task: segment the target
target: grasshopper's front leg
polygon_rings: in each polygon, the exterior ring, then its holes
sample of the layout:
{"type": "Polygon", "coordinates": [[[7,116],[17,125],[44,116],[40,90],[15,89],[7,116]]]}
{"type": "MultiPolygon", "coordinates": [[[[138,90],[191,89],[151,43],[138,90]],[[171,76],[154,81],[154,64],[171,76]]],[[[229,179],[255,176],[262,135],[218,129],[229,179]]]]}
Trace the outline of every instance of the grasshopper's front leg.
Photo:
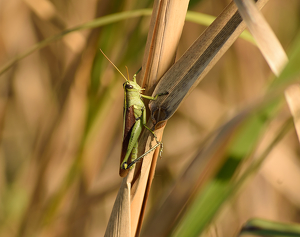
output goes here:
{"type": "Polygon", "coordinates": [[[155,100],[159,97],[157,96],[168,95],[169,93],[170,92],[166,92],[158,94],[153,97],[151,96],[141,95],[143,98],[151,100],[155,100]]]}

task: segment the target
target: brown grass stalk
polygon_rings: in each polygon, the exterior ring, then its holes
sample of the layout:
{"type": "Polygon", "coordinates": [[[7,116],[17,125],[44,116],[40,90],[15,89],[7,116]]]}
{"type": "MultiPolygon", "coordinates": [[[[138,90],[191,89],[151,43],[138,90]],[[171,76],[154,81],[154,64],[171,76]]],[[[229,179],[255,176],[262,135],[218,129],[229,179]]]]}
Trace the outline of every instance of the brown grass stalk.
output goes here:
{"type": "MultiPolygon", "coordinates": [[[[160,77],[169,69],[174,62],[178,43],[180,38],[185,19],[188,3],[190,1],[176,1],[164,0],[162,1],[155,1],[150,26],[142,68],[143,68],[139,82],[142,87],[146,89],[145,94],[151,94],[160,77]]],[[[136,165],[136,168],[130,171],[128,175],[123,181],[114,205],[107,228],[105,236],[138,236],[140,232],[141,226],[143,220],[144,212],[155,169],[158,154],[158,150],[144,157],[143,165],[136,165]]],[[[144,132],[141,137],[139,143],[139,153],[141,154],[149,149],[153,146],[153,138],[151,134],[144,132]]],[[[161,141],[164,125],[154,132],[161,141]]],[[[149,120],[148,126],[154,129],[154,125],[149,120]]]]}

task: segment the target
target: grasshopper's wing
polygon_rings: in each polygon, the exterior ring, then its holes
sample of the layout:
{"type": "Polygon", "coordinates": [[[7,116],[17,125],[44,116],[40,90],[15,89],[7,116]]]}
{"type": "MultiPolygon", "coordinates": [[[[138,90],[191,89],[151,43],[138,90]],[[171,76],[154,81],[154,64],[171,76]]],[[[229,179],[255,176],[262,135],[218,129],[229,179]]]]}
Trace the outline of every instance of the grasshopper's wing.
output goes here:
{"type": "MultiPolygon", "coordinates": [[[[136,121],[134,114],[134,110],[133,106],[127,107],[129,108],[124,107],[124,111],[123,134],[122,151],[121,149],[120,165],[121,165],[125,157],[128,146],[132,128],[134,125],[136,121]]],[[[121,177],[125,177],[127,175],[128,171],[129,170],[124,170],[120,168],[119,173],[121,177]]],[[[132,162],[130,161],[132,160],[128,160],[128,163],[132,162]]]]}

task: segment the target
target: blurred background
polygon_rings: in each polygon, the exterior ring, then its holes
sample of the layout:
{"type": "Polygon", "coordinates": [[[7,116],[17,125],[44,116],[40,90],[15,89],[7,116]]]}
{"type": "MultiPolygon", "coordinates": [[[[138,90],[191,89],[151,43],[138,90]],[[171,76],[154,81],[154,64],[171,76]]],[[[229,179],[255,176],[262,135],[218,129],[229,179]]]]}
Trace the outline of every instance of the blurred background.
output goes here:
{"type": "MultiPolygon", "coordinates": [[[[0,236],[103,236],[121,180],[118,174],[122,137],[123,79],[99,52],[100,47],[125,75],[127,65],[131,77],[141,66],[149,26],[150,16],[132,18],[97,28],[76,31],[16,62],[12,67],[0,76],[0,126],[1,130],[0,161],[0,236]]],[[[170,119],[164,133],[164,149],[163,158],[159,160],[146,213],[146,225],[148,211],[161,203],[175,181],[186,168],[207,137],[239,110],[265,91],[273,77],[268,66],[256,46],[239,38],[230,49],[180,107],[176,114],[170,119]]],[[[0,69],[12,58],[25,52],[43,40],[68,29],[109,14],[152,7],[154,1],[78,0],[65,1],[53,0],[0,0],[0,69]]],[[[257,174],[252,178],[238,195],[228,201],[218,217],[224,224],[213,230],[217,236],[232,236],[230,225],[237,222],[241,223],[250,217],[261,217],[279,221],[300,221],[300,177],[299,142],[295,132],[291,131],[271,153],[257,174]]],[[[296,0],[285,1],[271,0],[262,11],[287,53],[300,28],[300,2],[296,0]]],[[[224,0],[192,0],[188,10],[217,16],[229,2],[224,0]]],[[[178,50],[179,58],[207,26],[186,22],[178,50]]],[[[281,111],[269,127],[270,132],[283,119],[291,115],[284,100],[281,111]]]]}

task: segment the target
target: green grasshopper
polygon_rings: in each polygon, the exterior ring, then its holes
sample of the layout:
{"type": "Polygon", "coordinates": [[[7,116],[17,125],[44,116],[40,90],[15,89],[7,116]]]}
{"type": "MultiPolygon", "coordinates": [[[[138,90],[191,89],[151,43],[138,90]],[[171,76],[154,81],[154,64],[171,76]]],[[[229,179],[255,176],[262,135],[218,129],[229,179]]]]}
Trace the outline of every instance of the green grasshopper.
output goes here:
{"type": "Polygon", "coordinates": [[[121,72],[111,61],[103,52],[100,48],[100,50],[106,58],[116,69],[122,76],[125,80],[125,83],[123,84],[124,92],[123,124],[123,139],[120,164],[120,169],[119,173],[121,177],[125,177],[128,173],[128,169],[133,167],[133,165],[149,153],[156,149],[160,145],[160,156],[163,149],[163,143],[157,140],[157,138],[153,131],[148,127],[146,125],[146,109],[142,99],[143,98],[151,100],[156,100],[159,96],[168,94],[167,92],[165,93],[159,94],[154,97],[148,96],[142,94],[143,89],[137,84],[136,79],[136,73],[133,77],[132,81],[129,80],[129,76],[127,67],[126,66],[128,78],[128,80],[121,72]],[[155,139],[157,144],[151,148],[141,156],[137,157],[138,151],[138,140],[142,131],[143,126],[152,133],[155,139]]]}

